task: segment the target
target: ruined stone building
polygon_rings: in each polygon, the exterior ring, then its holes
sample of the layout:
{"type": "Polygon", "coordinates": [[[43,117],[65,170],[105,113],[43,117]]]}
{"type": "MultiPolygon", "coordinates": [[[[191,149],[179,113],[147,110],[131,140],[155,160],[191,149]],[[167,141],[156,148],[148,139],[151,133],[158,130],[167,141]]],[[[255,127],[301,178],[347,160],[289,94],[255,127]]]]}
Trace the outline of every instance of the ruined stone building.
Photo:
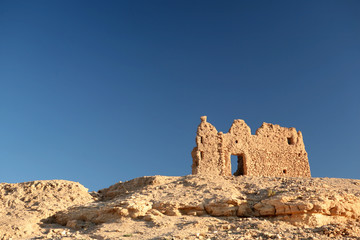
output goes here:
{"type": "Polygon", "coordinates": [[[218,132],[214,126],[207,122],[207,117],[202,115],[200,125],[198,126],[196,140],[197,146],[193,149],[192,154],[193,161],[192,170],[192,174],[206,174],[227,176],[232,174],[236,176],[242,175],[263,176],[280,176],[303,177],[311,177],[308,159],[303,140],[302,134],[294,128],[287,128],[267,123],[263,123],[261,127],[257,130],[255,135],[252,135],[249,127],[244,121],[239,119],[234,121],[228,133],[218,132]],[[237,156],[237,166],[231,166],[231,155],[237,156]]]}

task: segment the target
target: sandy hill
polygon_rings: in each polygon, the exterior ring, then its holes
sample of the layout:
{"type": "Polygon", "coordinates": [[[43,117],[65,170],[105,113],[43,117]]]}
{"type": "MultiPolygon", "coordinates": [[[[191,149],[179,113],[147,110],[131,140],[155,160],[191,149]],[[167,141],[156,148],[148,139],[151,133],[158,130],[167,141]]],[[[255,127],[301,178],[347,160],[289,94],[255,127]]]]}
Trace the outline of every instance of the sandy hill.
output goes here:
{"type": "Polygon", "coordinates": [[[97,192],[88,193],[87,189],[78,183],[60,180],[27,182],[15,184],[0,183],[0,193],[1,216],[0,221],[0,239],[332,239],[360,239],[360,180],[320,178],[286,178],[242,176],[238,177],[209,177],[190,175],[181,177],[154,176],[137,178],[126,182],[120,182],[97,192]]]}

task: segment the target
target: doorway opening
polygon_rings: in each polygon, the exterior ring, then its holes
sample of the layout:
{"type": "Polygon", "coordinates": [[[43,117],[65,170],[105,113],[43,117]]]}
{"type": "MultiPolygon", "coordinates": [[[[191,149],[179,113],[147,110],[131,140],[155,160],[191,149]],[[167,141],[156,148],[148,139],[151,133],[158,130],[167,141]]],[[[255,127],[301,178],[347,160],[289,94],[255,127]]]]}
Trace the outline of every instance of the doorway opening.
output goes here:
{"type": "Polygon", "coordinates": [[[233,173],[234,176],[239,176],[244,175],[244,169],[245,159],[244,154],[239,154],[235,155],[231,155],[231,166],[233,173]]]}

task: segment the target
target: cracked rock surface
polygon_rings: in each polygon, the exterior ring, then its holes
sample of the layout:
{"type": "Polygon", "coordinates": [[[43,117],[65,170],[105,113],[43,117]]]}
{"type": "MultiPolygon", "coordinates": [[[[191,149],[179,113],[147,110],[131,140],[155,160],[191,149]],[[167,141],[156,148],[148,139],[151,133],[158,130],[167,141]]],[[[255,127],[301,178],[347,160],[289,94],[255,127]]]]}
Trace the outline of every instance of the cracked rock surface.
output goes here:
{"type": "Polygon", "coordinates": [[[242,176],[234,177],[188,175],[181,177],[155,176],[138,178],[125,182],[120,182],[91,194],[80,184],[62,180],[0,185],[0,198],[3,202],[2,217],[3,221],[0,226],[0,239],[22,239],[26,238],[47,239],[255,239],[360,239],[360,180],[321,178],[287,178],[242,176]],[[41,182],[41,187],[36,188],[41,182]]]}

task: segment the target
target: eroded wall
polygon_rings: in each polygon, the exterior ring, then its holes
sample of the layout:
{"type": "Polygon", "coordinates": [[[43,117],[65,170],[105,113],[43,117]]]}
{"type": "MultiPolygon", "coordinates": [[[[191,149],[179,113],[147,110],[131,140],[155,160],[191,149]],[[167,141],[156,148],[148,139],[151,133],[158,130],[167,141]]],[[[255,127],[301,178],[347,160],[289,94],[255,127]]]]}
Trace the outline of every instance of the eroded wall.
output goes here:
{"type": "Polygon", "coordinates": [[[293,128],[287,128],[276,125],[265,123],[257,130],[255,135],[252,135],[249,126],[242,120],[234,120],[234,121],[228,133],[218,132],[214,126],[207,122],[207,117],[203,116],[197,130],[196,142],[197,146],[192,151],[193,162],[192,169],[192,174],[232,175],[235,171],[240,175],[267,176],[274,176],[311,177],[310,169],[301,132],[293,128]],[[231,155],[237,155],[241,165],[239,169],[235,166],[231,166],[231,155]]]}

